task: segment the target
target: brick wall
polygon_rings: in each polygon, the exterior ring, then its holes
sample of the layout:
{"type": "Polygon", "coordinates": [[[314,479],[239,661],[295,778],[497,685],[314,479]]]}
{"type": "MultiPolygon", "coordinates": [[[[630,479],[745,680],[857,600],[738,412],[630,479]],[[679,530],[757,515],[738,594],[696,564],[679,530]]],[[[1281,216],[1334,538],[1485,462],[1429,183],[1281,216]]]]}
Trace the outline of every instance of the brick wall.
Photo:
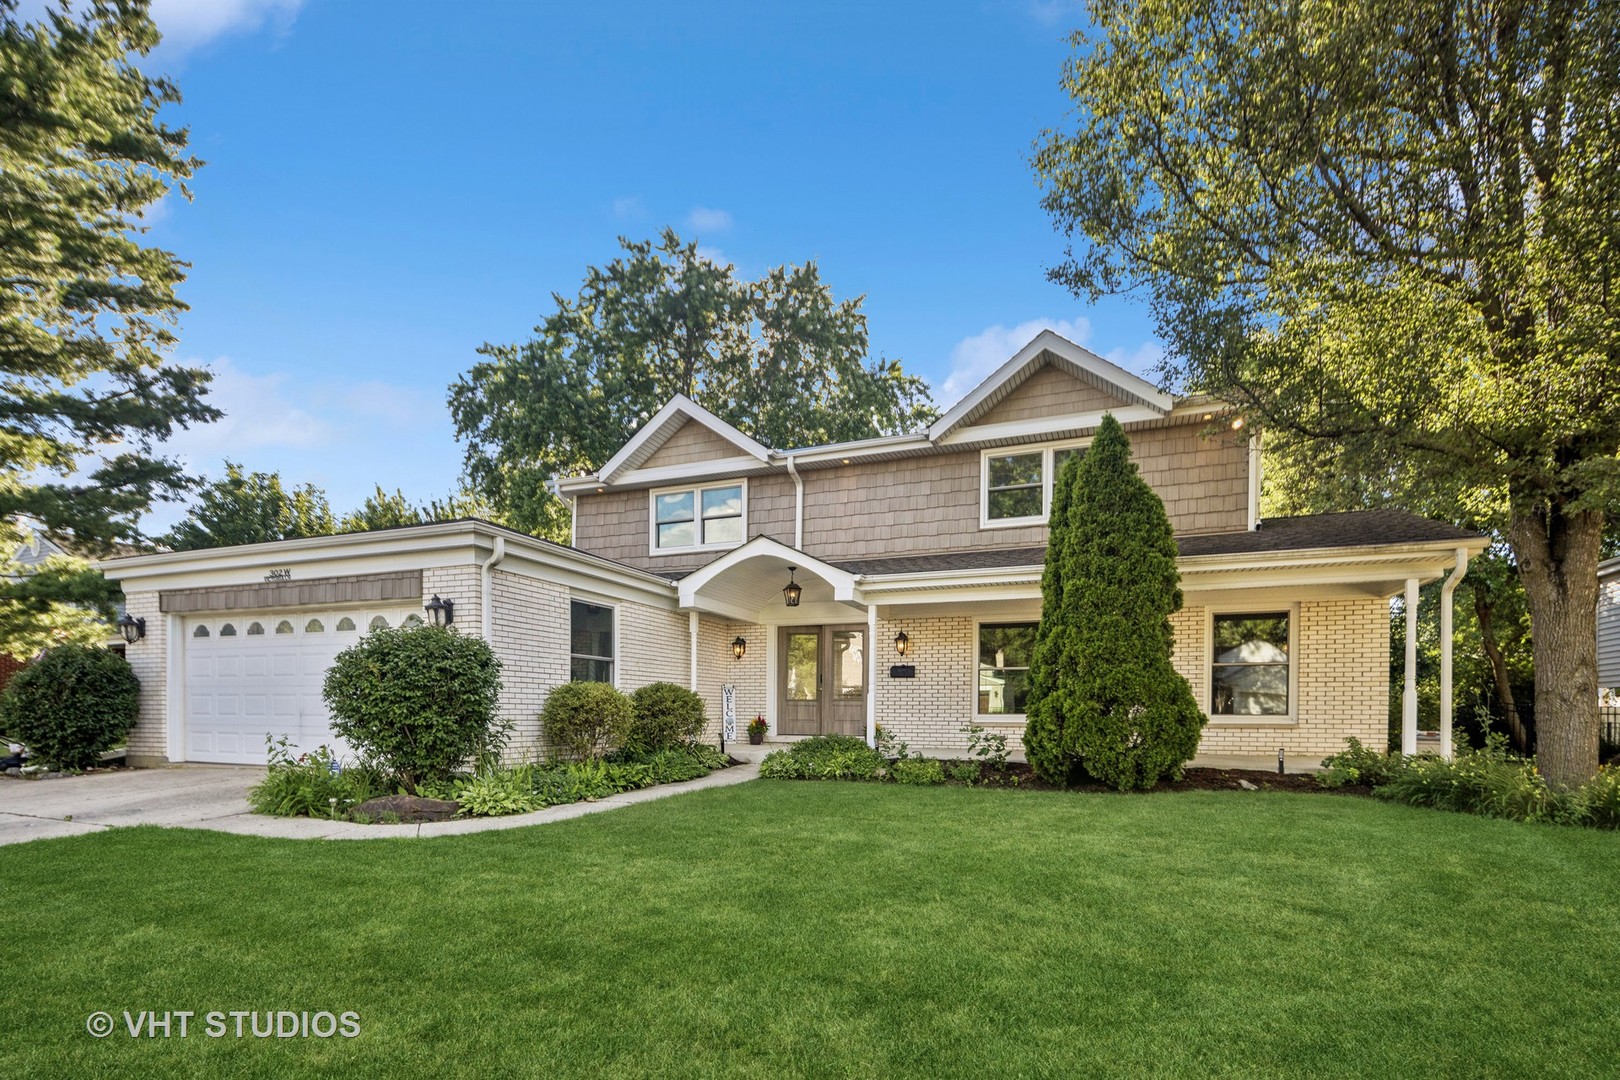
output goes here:
{"type": "Polygon", "coordinates": [[[128,614],[146,620],[146,636],[126,649],[126,658],[140,682],[140,698],[138,719],[127,740],[127,757],[132,764],[162,764],[168,760],[167,617],[159,611],[159,595],[156,590],[126,593],[125,601],[128,614]]]}
{"type": "Polygon", "coordinates": [[[736,692],[737,741],[746,741],[746,725],[757,715],[767,715],[767,666],[768,628],[754,624],[736,623],[704,617],[700,619],[698,650],[699,685],[698,692],[704,699],[709,723],[702,738],[707,742],[718,743],[723,725],[722,688],[727,683],[734,685],[736,692]],[[741,661],[732,656],[732,642],[739,635],[747,641],[746,654],[741,661]]]}
{"type": "Polygon", "coordinates": [[[686,688],[690,682],[690,635],[688,613],[629,602],[619,604],[619,688],[628,693],[653,682],[671,682],[686,688]]]}
{"type": "MultiPolygon", "coordinates": [[[[509,760],[534,759],[544,750],[538,713],[551,689],[569,679],[569,591],[564,587],[529,576],[495,569],[491,575],[493,609],[491,646],[502,665],[501,716],[513,725],[507,752],[509,760]]],[[[475,608],[463,632],[481,633],[479,609],[475,608]]],[[[471,575],[476,587],[477,569],[458,569],[433,573],[471,575]]],[[[459,579],[453,588],[464,588],[459,579]]]]}

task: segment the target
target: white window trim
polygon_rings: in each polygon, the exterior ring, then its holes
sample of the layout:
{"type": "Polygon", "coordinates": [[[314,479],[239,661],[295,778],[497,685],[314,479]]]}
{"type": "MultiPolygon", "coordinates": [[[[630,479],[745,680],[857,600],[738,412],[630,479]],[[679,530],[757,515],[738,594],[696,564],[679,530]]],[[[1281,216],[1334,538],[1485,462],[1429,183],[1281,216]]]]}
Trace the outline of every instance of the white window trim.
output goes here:
{"type": "MultiPolygon", "coordinates": [[[[572,661],[576,655],[572,650],[572,604],[576,602],[598,607],[604,607],[612,611],[612,630],[613,636],[611,661],[613,668],[612,679],[609,684],[618,689],[622,680],[620,604],[596,596],[574,592],[569,595],[570,608],[569,647],[567,658],[569,662],[569,681],[573,681],[572,676],[572,661]]],[[[600,659],[596,657],[586,657],[592,659],[600,659]]]]}
{"type": "Polygon", "coordinates": [[[1282,604],[1258,602],[1250,604],[1223,605],[1206,609],[1204,625],[1204,678],[1203,699],[1199,704],[1211,726],[1243,728],[1264,727],[1294,727],[1298,725],[1299,690],[1298,685],[1300,658],[1298,647],[1300,604],[1296,602],[1282,604]],[[1286,610],[1289,621],[1289,648],[1288,679],[1289,713],[1283,715],[1213,715],[1213,623],[1217,615],[1256,615],[1286,610]]]}
{"type": "Polygon", "coordinates": [[[650,489],[648,493],[648,531],[649,555],[654,556],[695,552],[732,550],[748,541],[749,481],[744,477],[709,483],[683,485],[650,489]],[[702,534],[702,493],[707,490],[740,486],[742,495],[742,538],[733,542],[706,544],[702,543],[677,547],[659,547],[658,542],[656,503],[658,496],[691,492],[693,496],[695,533],[702,534]]]}
{"type": "Polygon", "coordinates": [[[974,724],[987,727],[999,726],[1022,727],[1026,724],[1026,713],[979,713],[979,654],[982,626],[986,624],[1001,625],[1020,623],[1030,623],[1038,626],[1039,617],[1024,615],[974,617],[971,644],[970,714],[974,717],[974,724]]]}
{"type": "Polygon", "coordinates": [[[981,461],[979,491],[980,529],[1012,528],[1047,525],[1050,517],[1054,486],[1053,453],[1059,450],[1088,448],[1094,439],[1087,437],[1046,443],[1009,445],[981,450],[981,461]],[[991,519],[988,515],[989,489],[989,462],[992,458],[1027,455],[1039,452],[1041,456],[1042,482],[1042,511],[1041,515],[1016,518],[991,519]]]}

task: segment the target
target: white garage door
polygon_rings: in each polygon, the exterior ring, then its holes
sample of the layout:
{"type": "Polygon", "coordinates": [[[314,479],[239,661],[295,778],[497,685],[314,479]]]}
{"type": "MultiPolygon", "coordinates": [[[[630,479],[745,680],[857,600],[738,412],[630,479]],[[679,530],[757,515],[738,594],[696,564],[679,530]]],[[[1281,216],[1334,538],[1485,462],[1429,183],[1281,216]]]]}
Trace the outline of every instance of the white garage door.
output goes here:
{"type": "Polygon", "coordinates": [[[418,609],[387,607],[255,612],[189,617],[185,623],[185,744],[187,761],[257,764],[266,762],[266,736],[286,737],[298,753],[329,745],[342,756],[350,752],[329,729],[329,718],[320,694],[326,672],[338,653],[358,641],[369,629],[421,620],[418,609]]]}

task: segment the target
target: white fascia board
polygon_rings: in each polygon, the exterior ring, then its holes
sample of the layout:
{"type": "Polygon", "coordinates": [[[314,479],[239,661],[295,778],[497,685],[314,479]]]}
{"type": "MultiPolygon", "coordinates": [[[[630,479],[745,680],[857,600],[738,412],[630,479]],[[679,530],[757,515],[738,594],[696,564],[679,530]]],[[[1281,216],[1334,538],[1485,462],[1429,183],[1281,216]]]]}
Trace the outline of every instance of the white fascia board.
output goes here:
{"type": "Polygon", "coordinates": [[[191,551],[158,553],[105,561],[97,565],[108,578],[124,583],[126,591],[159,588],[180,588],[211,584],[238,584],[260,580],[268,568],[317,569],[320,577],[458,565],[479,561],[499,535],[507,541],[509,557],[518,556],[540,565],[567,567],[593,580],[622,583],[626,587],[666,594],[672,589],[666,578],[603,558],[477,522],[448,522],[402,529],[354,533],[191,551]]]}
{"type": "Polygon", "coordinates": [[[850,573],[766,536],[758,536],[677,581],[681,608],[698,607],[697,593],[705,586],[730,569],[757,557],[776,557],[806,573],[815,575],[832,586],[836,602],[862,603],[857,593],[857,577],[850,573]]]}
{"type": "Polygon", "coordinates": [[[1175,405],[1175,399],[1143,379],[1050,330],[1044,330],[949,410],[928,429],[930,441],[940,442],[1006,382],[1021,375],[1042,353],[1048,351],[1130,396],[1143,401],[1154,419],[1161,418],[1170,413],[1175,405]]]}
{"type": "Polygon", "coordinates": [[[763,471],[761,462],[751,457],[735,457],[624,471],[613,480],[615,488],[654,487],[715,478],[727,478],[763,471]]]}
{"type": "Polygon", "coordinates": [[[598,471],[598,476],[609,482],[616,480],[630,458],[650,440],[658,436],[666,425],[671,424],[678,415],[690,422],[697,422],[743,450],[749,457],[761,462],[768,462],[771,452],[769,448],[758,442],[683,395],[678,394],[634,434],[598,471]]]}

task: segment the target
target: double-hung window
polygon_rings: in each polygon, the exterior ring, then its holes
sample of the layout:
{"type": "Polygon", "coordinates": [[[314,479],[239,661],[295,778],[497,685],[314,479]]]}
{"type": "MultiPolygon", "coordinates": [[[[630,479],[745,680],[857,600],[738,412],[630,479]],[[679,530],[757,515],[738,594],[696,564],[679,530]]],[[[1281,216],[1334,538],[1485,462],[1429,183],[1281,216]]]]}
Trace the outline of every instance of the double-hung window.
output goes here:
{"type": "Polygon", "coordinates": [[[652,547],[655,552],[736,546],[745,539],[746,492],[743,483],[731,482],[725,484],[652,492],[652,547]]]}
{"type": "Polygon", "coordinates": [[[1084,444],[1071,442],[1066,444],[988,450],[983,453],[981,465],[981,526],[987,528],[1045,524],[1050,515],[1053,486],[1069,459],[1084,453],[1084,444]]]}
{"type": "Polygon", "coordinates": [[[1286,718],[1291,715],[1292,611],[1252,613],[1217,613],[1211,616],[1211,718],[1260,717],[1286,718]]]}
{"type": "Polygon", "coordinates": [[[1029,686],[1029,669],[1033,653],[1037,626],[1035,622],[1003,623],[985,622],[978,626],[978,675],[976,712],[982,717],[999,717],[1020,718],[1025,713],[1029,686]]]}
{"type": "Polygon", "coordinates": [[[613,607],[575,599],[571,601],[570,650],[571,681],[615,682],[615,611],[613,607]]]}

